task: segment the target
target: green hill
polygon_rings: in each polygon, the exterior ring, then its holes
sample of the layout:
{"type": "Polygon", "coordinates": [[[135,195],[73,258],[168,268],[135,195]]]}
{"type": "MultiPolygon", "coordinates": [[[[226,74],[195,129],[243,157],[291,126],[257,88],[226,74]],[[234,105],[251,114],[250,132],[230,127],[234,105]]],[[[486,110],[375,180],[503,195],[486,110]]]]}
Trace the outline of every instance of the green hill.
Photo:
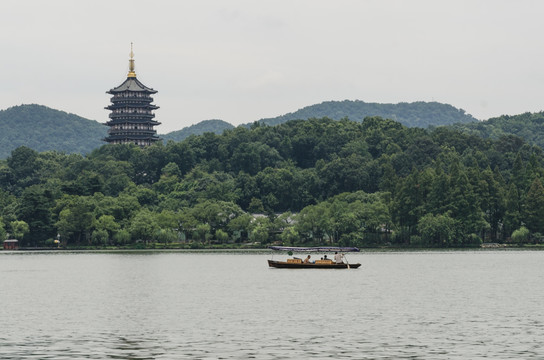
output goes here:
{"type": "Polygon", "coordinates": [[[40,152],[44,151],[53,150],[70,153],[87,153],[104,144],[101,140],[106,136],[107,127],[95,121],[89,120],[76,115],[53,109],[40,105],[33,104],[16,106],[0,111],[0,158],[5,158],[16,148],[23,145],[40,152]]]}
{"type": "MultiPolygon", "coordinates": [[[[102,140],[107,134],[107,127],[97,121],[89,120],[79,116],[39,105],[32,104],[16,106],[0,111],[0,159],[8,157],[13,149],[23,145],[40,152],[54,150],[69,153],[88,153],[105,144],[102,140]]],[[[295,112],[286,114],[279,117],[259,120],[259,122],[269,125],[275,125],[283,123],[289,120],[327,117],[336,120],[347,118],[359,122],[368,116],[378,116],[393,119],[409,127],[423,127],[476,122],[477,120],[465,112],[450,105],[433,102],[429,103],[424,102],[389,104],[366,103],[362,101],[330,101],[306,107],[295,112]]],[[[220,134],[225,130],[235,126],[221,120],[205,120],[189,127],[159,136],[165,140],[181,141],[191,135],[198,135],[208,132],[220,134]]]]}
{"type": "MultiPolygon", "coordinates": [[[[0,159],[7,158],[13,150],[21,146],[26,146],[40,152],[54,150],[62,152],[86,154],[105,144],[102,139],[107,136],[107,127],[101,123],[59,110],[52,109],[42,105],[30,104],[11,107],[5,110],[0,110],[0,159]]],[[[209,131],[218,135],[226,129],[230,129],[234,126],[222,120],[206,120],[197,124],[160,136],[165,140],[181,141],[191,135],[199,135],[209,131]]]]}
{"type": "Polygon", "coordinates": [[[349,100],[342,101],[329,101],[318,104],[305,107],[295,112],[272,118],[261,119],[259,122],[269,125],[276,125],[291,120],[327,117],[336,120],[347,118],[353,121],[361,122],[365,117],[372,116],[378,116],[395,120],[408,127],[417,127],[426,128],[432,125],[438,126],[459,123],[467,123],[476,122],[477,120],[462,109],[458,109],[450,105],[436,102],[421,102],[390,104],[368,103],[358,100],[353,101],[349,100]]]}
{"type": "Polygon", "coordinates": [[[544,148],[544,112],[532,113],[527,112],[519,115],[505,115],[476,123],[464,124],[456,124],[451,126],[467,133],[479,136],[486,138],[497,139],[504,136],[514,135],[524,139],[528,143],[544,148]]]}
{"type": "Polygon", "coordinates": [[[193,125],[186,127],[181,130],[171,132],[164,135],[159,136],[166,141],[171,140],[178,142],[183,140],[191,135],[200,135],[204,133],[209,132],[217,134],[221,134],[225,130],[234,128],[234,126],[222,120],[212,119],[214,120],[205,120],[193,125]]]}

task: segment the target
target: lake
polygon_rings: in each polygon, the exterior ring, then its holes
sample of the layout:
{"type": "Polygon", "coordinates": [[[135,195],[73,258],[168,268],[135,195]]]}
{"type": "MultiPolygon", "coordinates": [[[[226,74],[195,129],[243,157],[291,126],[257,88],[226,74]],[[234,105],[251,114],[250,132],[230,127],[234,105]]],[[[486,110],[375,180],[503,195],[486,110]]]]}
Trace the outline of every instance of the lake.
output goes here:
{"type": "MultiPolygon", "coordinates": [[[[544,251],[483,251],[364,252],[347,256],[350,262],[360,262],[362,266],[355,270],[285,269],[268,268],[266,260],[272,256],[266,253],[154,252],[0,252],[0,359],[305,359],[542,359],[544,331],[544,251]]],[[[275,260],[287,257],[275,254],[275,260]]]]}

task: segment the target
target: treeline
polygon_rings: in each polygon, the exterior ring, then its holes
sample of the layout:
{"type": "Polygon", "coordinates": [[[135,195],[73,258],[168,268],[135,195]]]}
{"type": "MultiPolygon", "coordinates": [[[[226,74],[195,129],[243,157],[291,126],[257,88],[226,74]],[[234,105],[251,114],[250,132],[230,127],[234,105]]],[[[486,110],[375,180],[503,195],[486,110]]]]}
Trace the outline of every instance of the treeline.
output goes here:
{"type": "Polygon", "coordinates": [[[470,134],[478,135],[484,138],[498,139],[502,136],[513,135],[523,138],[527,143],[539,146],[544,149],[544,112],[531,113],[527,112],[519,115],[505,115],[480,122],[461,124],[457,124],[451,125],[456,129],[458,129],[470,134]]]}
{"type": "Polygon", "coordinates": [[[183,129],[171,132],[164,135],[160,135],[161,139],[166,142],[171,140],[176,142],[185,140],[188,137],[192,135],[200,135],[209,132],[217,134],[221,134],[225,130],[235,128],[231,124],[221,120],[216,119],[214,120],[205,120],[193,125],[183,128],[183,129]]]}
{"type": "Polygon", "coordinates": [[[191,246],[246,243],[298,245],[393,246],[475,246],[483,242],[540,242],[544,231],[543,150],[511,135],[493,141],[445,127],[428,130],[406,127],[392,120],[370,117],[359,123],[347,120],[335,121],[327,118],[293,121],[277,126],[254,124],[251,128],[237,127],[218,135],[211,133],[141,149],[131,145],[105,145],[86,156],[53,152],[37,152],[25,147],[17,148],[0,166],[0,232],[8,232],[27,246],[41,246],[52,243],[58,234],[63,245],[121,245],[146,242],[185,243],[191,246]]]}

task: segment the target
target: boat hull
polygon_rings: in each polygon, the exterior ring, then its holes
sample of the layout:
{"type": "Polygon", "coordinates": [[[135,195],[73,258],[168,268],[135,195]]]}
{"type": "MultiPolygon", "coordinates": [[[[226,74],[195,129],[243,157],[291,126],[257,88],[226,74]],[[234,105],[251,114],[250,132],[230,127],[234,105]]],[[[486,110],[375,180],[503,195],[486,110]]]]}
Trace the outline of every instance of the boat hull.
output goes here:
{"type": "Polygon", "coordinates": [[[302,263],[290,263],[283,261],[268,260],[269,267],[282,268],[296,268],[311,269],[315,268],[326,269],[342,269],[351,268],[355,269],[361,266],[361,263],[349,264],[342,264],[334,264],[336,263],[328,264],[302,263]]]}

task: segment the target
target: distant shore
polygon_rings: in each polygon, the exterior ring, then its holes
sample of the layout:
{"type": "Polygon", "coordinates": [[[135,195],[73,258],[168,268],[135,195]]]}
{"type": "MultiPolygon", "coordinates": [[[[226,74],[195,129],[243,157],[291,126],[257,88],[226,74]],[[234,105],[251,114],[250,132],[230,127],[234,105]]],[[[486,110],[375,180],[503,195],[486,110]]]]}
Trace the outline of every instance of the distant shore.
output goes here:
{"type": "MultiPolygon", "coordinates": [[[[95,246],[44,247],[24,247],[14,250],[0,249],[0,251],[9,252],[58,251],[106,252],[127,251],[158,251],[203,252],[211,252],[215,251],[220,252],[267,252],[272,251],[266,246],[243,244],[235,246],[231,244],[206,246],[189,246],[189,244],[164,244],[148,244],[145,246],[109,246],[105,247],[95,246]]],[[[361,252],[385,252],[400,251],[404,252],[415,251],[463,251],[508,250],[544,250],[544,244],[527,244],[523,245],[513,244],[484,243],[479,247],[411,247],[387,246],[360,248],[361,252]]]]}

